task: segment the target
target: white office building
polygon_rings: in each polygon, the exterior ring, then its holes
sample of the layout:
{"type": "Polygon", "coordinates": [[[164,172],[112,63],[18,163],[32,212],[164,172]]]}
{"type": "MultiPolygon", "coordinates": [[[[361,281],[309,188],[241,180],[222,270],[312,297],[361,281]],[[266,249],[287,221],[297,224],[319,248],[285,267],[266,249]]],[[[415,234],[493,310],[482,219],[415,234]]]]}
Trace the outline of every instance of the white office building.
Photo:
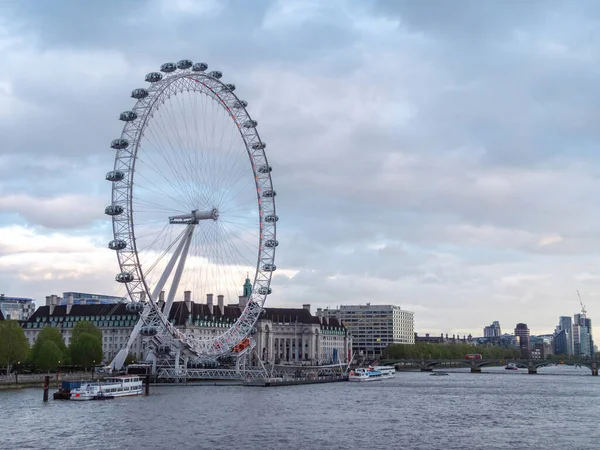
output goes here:
{"type": "Polygon", "coordinates": [[[317,309],[317,317],[335,317],[345,326],[352,337],[352,349],[355,354],[366,357],[378,357],[389,344],[415,344],[414,327],[414,312],[404,310],[398,305],[372,305],[368,303],[364,305],[343,305],[336,309],[317,309]]]}

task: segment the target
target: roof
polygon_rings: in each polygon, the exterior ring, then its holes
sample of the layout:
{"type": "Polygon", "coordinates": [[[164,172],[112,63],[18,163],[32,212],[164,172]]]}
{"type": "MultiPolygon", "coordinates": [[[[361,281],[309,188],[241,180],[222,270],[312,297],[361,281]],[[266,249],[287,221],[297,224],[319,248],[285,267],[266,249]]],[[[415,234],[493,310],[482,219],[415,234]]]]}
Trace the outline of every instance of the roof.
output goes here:
{"type": "Polygon", "coordinates": [[[55,317],[78,316],[100,316],[121,315],[132,314],[126,311],[126,307],[124,303],[119,304],[73,304],[69,314],[67,314],[67,305],[56,305],[52,314],[50,314],[50,306],[41,306],[32,314],[28,320],[28,322],[35,322],[37,317],[55,317]]]}
{"type": "MultiPolygon", "coordinates": [[[[192,303],[192,312],[190,313],[184,301],[174,301],[169,314],[169,319],[177,326],[183,325],[189,322],[191,314],[191,320],[209,319],[220,321],[235,321],[241,314],[240,306],[224,306],[223,314],[217,305],[213,305],[213,313],[211,314],[208,305],[204,303],[192,303]]],[[[67,305],[56,305],[51,316],[50,313],[50,306],[41,306],[34,312],[26,322],[36,322],[37,318],[45,317],[94,316],[129,315],[133,313],[127,311],[125,302],[118,304],[75,304],[71,306],[70,314],[67,314],[67,305]]],[[[300,308],[264,308],[264,315],[260,317],[277,323],[289,323],[310,324],[333,327],[342,327],[337,318],[326,319],[313,316],[308,309],[300,308]]]]}

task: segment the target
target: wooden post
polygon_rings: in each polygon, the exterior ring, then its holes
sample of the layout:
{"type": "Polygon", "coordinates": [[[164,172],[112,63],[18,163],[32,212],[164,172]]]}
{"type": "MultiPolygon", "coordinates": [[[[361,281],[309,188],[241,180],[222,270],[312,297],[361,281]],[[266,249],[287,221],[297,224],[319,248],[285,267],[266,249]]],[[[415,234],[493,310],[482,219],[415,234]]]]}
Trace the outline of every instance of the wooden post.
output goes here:
{"type": "Polygon", "coordinates": [[[145,395],[148,396],[149,394],[150,379],[150,375],[146,375],[145,382],[145,395]]]}
{"type": "Polygon", "coordinates": [[[44,384],[43,401],[46,402],[48,401],[48,397],[49,385],[50,376],[46,375],[44,378],[44,384]]]}

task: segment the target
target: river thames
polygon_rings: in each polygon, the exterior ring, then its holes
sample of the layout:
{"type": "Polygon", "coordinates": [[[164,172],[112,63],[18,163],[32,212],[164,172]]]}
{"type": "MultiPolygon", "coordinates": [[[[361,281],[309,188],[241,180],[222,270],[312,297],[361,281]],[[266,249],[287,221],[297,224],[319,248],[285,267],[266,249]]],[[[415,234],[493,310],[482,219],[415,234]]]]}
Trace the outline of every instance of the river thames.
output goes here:
{"type": "Polygon", "coordinates": [[[486,368],[482,374],[472,374],[461,370],[449,371],[449,376],[436,377],[420,372],[397,372],[395,379],[372,383],[339,383],[268,388],[233,386],[153,386],[150,395],[99,402],[42,401],[42,389],[0,391],[0,448],[5,449],[285,449],[349,449],[368,448],[407,449],[565,449],[599,449],[598,412],[600,408],[600,377],[592,377],[588,368],[553,367],[540,369],[538,375],[528,375],[525,371],[509,372],[499,368],[486,368]]]}

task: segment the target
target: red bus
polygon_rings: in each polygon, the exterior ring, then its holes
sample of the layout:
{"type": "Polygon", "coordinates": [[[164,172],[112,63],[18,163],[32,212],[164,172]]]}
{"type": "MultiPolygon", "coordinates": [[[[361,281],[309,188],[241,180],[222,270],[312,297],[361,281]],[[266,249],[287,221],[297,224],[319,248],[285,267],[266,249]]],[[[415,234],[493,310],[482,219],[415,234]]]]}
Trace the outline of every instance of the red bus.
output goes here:
{"type": "Polygon", "coordinates": [[[482,359],[482,355],[480,354],[467,354],[465,357],[465,359],[470,360],[480,360],[482,359]]]}

